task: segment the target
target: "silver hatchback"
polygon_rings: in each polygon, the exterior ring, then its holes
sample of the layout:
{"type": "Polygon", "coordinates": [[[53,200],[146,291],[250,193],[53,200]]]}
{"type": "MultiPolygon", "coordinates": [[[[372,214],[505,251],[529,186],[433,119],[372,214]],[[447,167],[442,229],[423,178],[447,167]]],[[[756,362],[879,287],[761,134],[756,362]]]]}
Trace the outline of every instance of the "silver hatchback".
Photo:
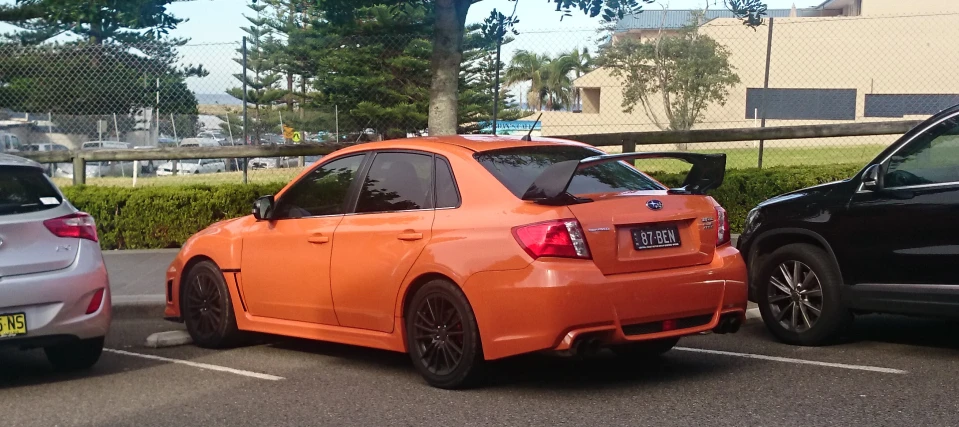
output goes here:
{"type": "Polygon", "coordinates": [[[49,361],[57,368],[63,370],[85,369],[98,362],[111,322],[111,296],[107,272],[100,249],[96,227],[92,217],[72,206],[47,176],[40,164],[23,158],[0,153],[0,347],[15,347],[23,349],[43,348],[49,361]]]}

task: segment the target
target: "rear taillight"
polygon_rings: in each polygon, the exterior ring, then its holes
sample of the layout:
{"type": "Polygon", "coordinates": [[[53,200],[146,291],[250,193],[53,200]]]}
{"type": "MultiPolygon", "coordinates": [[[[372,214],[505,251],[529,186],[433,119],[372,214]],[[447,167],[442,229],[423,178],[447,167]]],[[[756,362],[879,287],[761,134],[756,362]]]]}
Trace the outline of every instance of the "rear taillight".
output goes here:
{"type": "Polygon", "coordinates": [[[517,227],[512,230],[514,236],[518,242],[529,255],[535,259],[541,257],[558,257],[590,259],[591,257],[582,229],[578,221],[574,219],[566,219],[543,222],[517,227]]]}
{"type": "Polygon", "coordinates": [[[72,214],[44,221],[44,225],[50,232],[59,237],[88,239],[97,242],[98,238],[94,218],[88,214],[83,212],[78,212],[72,214]]]}
{"type": "Polygon", "coordinates": [[[726,210],[723,208],[718,206],[716,207],[717,219],[716,221],[717,225],[717,246],[729,243],[731,238],[729,222],[726,210]]]}

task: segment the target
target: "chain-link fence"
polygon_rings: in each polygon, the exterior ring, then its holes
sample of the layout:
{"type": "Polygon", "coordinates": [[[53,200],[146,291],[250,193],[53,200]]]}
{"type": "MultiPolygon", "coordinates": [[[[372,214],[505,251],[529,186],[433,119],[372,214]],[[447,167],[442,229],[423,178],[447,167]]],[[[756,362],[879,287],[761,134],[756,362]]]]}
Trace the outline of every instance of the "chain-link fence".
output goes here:
{"type": "MultiPolygon", "coordinates": [[[[923,118],[959,101],[959,82],[951,75],[959,60],[950,35],[959,30],[959,14],[896,16],[810,16],[813,12],[772,11],[765,25],[752,30],[724,12],[648,11],[602,29],[582,28],[525,29],[503,41],[500,66],[495,61],[496,46],[474,25],[467,33],[459,92],[459,133],[492,133],[496,75],[499,69],[500,93],[495,125],[497,133],[576,137],[610,133],[868,122],[923,118]]],[[[242,145],[313,144],[368,141],[426,135],[430,81],[430,33],[423,31],[340,37],[329,34],[295,42],[249,40],[236,43],[172,46],[0,46],[0,142],[5,151],[242,145]]],[[[133,162],[96,162],[87,165],[87,183],[131,185],[135,167],[139,184],[240,182],[245,167],[250,181],[286,181],[315,159],[294,157],[133,162]]],[[[897,137],[884,136],[654,145],[638,143],[637,150],[684,150],[727,153],[729,168],[786,165],[866,162],[897,137]]],[[[66,185],[73,173],[71,164],[50,165],[51,174],[66,185]]],[[[621,147],[603,147],[613,153],[621,147]]]]}

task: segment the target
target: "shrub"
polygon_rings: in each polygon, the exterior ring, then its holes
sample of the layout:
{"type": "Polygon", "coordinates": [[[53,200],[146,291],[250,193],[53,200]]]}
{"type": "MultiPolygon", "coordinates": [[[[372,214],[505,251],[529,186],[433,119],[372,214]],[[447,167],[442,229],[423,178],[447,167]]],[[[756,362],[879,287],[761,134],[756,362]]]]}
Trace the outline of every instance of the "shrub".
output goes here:
{"type": "Polygon", "coordinates": [[[271,184],[237,184],[206,186],[162,186],[133,188],[80,186],[63,188],[64,195],[79,209],[91,214],[96,220],[102,249],[177,248],[194,233],[217,221],[249,214],[254,200],[261,195],[276,193],[284,183],[271,184]]]}
{"type": "MultiPolygon", "coordinates": [[[[259,196],[278,192],[286,183],[267,184],[239,184],[147,187],[135,188],[80,186],[63,188],[65,195],[76,207],[93,215],[97,222],[102,249],[117,249],[176,248],[192,235],[217,221],[249,214],[254,200],[259,196]]],[[[759,203],[773,196],[806,187],[853,176],[861,167],[854,165],[827,165],[823,166],[798,166],[732,170],[727,172],[723,185],[710,193],[728,211],[732,230],[735,234],[742,229],[746,213],[759,203]]],[[[679,186],[685,174],[653,172],[652,176],[669,186],[679,186]]]]}
{"type": "MultiPolygon", "coordinates": [[[[757,168],[727,170],[723,184],[718,188],[709,192],[728,212],[732,233],[738,233],[742,230],[747,213],[758,204],[774,196],[815,185],[846,179],[855,175],[862,166],[845,164],[843,165],[786,166],[758,169],[757,168]]],[[[680,186],[686,174],[666,173],[653,173],[649,174],[669,186],[680,186]]]]}

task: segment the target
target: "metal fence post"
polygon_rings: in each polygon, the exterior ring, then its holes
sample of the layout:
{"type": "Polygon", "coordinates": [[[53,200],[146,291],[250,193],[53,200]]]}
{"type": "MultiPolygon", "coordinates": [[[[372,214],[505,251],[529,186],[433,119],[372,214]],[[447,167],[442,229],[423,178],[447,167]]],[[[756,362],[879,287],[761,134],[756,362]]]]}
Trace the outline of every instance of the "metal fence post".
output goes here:
{"type": "MultiPolygon", "coordinates": [[[[767,42],[767,47],[765,69],[764,86],[762,94],[761,106],[762,112],[761,127],[766,128],[767,110],[766,102],[769,85],[770,64],[774,17],[769,17],[769,24],[767,42]]],[[[760,139],[759,143],[758,160],[758,168],[762,170],[763,162],[764,140],[760,139]]]]}
{"type": "MultiPolygon", "coordinates": [[[[248,123],[247,100],[247,39],[245,35],[242,40],[242,46],[243,90],[243,144],[246,145],[248,140],[248,123]]],[[[244,184],[248,184],[248,159],[243,158],[243,168],[242,181],[244,184]]]]}
{"type": "Polygon", "coordinates": [[[73,185],[82,185],[86,183],[85,176],[85,159],[81,157],[79,152],[75,152],[73,159],[73,185]]]}

